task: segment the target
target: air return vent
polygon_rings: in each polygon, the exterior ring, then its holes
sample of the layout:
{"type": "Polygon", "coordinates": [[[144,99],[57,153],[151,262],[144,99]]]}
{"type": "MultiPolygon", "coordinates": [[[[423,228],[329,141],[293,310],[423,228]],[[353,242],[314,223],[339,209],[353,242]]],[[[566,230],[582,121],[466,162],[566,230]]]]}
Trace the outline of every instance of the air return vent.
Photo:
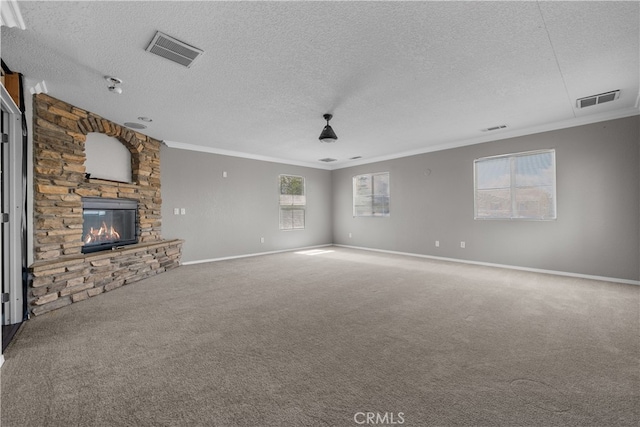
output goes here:
{"type": "Polygon", "coordinates": [[[508,126],[504,125],[497,125],[499,126],[495,126],[484,129],[482,129],[483,132],[499,130],[500,129],[504,129],[508,126]]]}
{"type": "Polygon", "coordinates": [[[324,162],[333,162],[337,160],[338,159],[328,158],[322,158],[324,159],[319,159],[319,161],[324,162]]]}
{"type": "Polygon", "coordinates": [[[603,103],[612,101],[619,98],[620,90],[618,90],[609,92],[582,98],[578,99],[576,103],[578,108],[583,108],[603,103]]]}
{"type": "Polygon", "coordinates": [[[203,54],[203,50],[196,48],[165,34],[157,31],[146,50],[147,51],[172,61],[189,68],[197,58],[203,54]]]}

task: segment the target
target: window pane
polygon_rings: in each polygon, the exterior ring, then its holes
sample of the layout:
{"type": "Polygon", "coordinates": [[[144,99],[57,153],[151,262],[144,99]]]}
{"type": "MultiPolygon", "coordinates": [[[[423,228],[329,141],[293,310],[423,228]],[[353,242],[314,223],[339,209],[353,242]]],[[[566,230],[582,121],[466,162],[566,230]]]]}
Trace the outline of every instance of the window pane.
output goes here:
{"type": "Polygon", "coordinates": [[[305,186],[305,182],[304,177],[285,175],[280,175],[279,179],[280,183],[280,193],[279,197],[280,211],[280,229],[284,230],[301,229],[305,229],[305,207],[306,203],[305,186]]]}
{"type": "Polygon", "coordinates": [[[366,200],[367,199],[371,200],[371,196],[367,196],[369,197],[359,197],[354,207],[354,211],[356,216],[367,216],[371,214],[371,202],[366,200]]]}
{"type": "Polygon", "coordinates": [[[292,224],[294,229],[303,229],[305,226],[305,210],[303,209],[296,209],[292,210],[292,224]]]}
{"type": "Polygon", "coordinates": [[[304,195],[304,178],[295,176],[281,175],[280,178],[280,193],[283,195],[304,195]]]}
{"type": "Polygon", "coordinates": [[[555,206],[553,198],[553,187],[549,186],[544,187],[522,188],[515,189],[515,195],[518,218],[545,219],[555,218],[555,206]]]}
{"type": "Polygon", "coordinates": [[[355,190],[358,196],[364,196],[372,194],[373,190],[372,175],[361,175],[354,177],[355,190]]]}
{"type": "Polygon", "coordinates": [[[516,167],[516,187],[545,186],[552,186],[554,178],[553,155],[551,152],[547,152],[515,157],[516,167]]]}
{"type": "Polygon", "coordinates": [[[511,171],[510,160],[507,156],[503,158],[490,159],[484,160],[480,160],[475,163],[476,167],[476,184],[478,189],[503,188],[509,188],[511,184],[511,171]]]}
{"type": "Polygon", "coordinates": [[[295,205],[302,206],[306,205],[306,196],[302,195],[285,195],[281,194],[280,197],[280,205],[288,205],[292,206],[295,205]]]}
{"type": "Polygon", "coordinates": [[[372,198],[373,187],[372,184],[372,175],[362,175],[354,177],[354,216],[367,216],[371,214],[372,198]]]}
{"type": "Polygon", "coordinates": [[[295,229],[305,229],[305,209],[298,209],[286,208],[282,207],[280,211],[280,229],[288,230],[295,229]]]}
{"type": "Polygon", "coordinates": [[[389,214],[389,174],[383,174],[373,175],[373,189],[372,212],[373,216],[383,216],[389,214]]]}
{"type": "Polygon", "coordinates": [[[477,190],[476,199],[476,217],[481,218],[510,218],[512,209],[511,202],[511,191],[508,187],[507,189],[499,189],[477,190]]]}
{"type": "Polygon", "coordinates": [[[373,184],[374,195],[379,196],[384,195],[388,195],[389,191],[389,174],[377,174],[372,176],[373,184]]]}
{"type": "Polygon", "coordinates": [[[389,173],[378,173],[374,174],[364,174],[353,177],[353,212],[354,216],[388,216],[390,211],[389,206],[389,173]]]}
{"type": "Polygon", "coordinates": [[[292,205],[293,203],[293,196],[284,194],[281,194],[280,197],[280,205],[292,205]]]}
{"type": "Polygon", "coordinates": [[[292,211],[285,209],[281,209],[280,214],[280,228],[283,229],[290,230],[288,229],[293,229],[293,218],[292,211]]]}

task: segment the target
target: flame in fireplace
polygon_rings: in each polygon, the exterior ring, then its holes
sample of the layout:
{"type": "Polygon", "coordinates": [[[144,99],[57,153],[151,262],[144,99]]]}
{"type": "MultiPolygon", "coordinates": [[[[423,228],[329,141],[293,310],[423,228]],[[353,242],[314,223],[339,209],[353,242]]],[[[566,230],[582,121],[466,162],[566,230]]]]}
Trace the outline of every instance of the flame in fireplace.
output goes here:
{"type": "Polygon", "coordinates": [[[84,243],[88,244],[106,241],[111,241],[120,239],[120,234],[115,230],[113,226],[108,226],[103,220],[102,226],[97,229],[91,227],[89,231],[84,238],[84,243]]]}

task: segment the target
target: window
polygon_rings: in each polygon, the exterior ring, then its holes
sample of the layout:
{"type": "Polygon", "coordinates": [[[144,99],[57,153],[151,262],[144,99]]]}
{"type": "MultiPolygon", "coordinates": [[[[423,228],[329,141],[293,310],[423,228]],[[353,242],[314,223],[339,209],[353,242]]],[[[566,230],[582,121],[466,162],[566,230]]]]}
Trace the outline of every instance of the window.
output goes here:
{"type": "Polygon", "coordinates": [[[381,216],[385,217],[390,215],[389,202],[389,172],[358,175],[353,177],[353,213],[354,217],[371,216],[381,216]]]}
{"type": "Polygon", "coordinates": [[[508,219],[551,220],[556,218],[555,157],[555,150],[545,150],[476,159],[474,164],[475,219],[508,219]]]}
{"type": "Polygon", "coordinates": [[[305,181],[304,177],[285,175],[279,175],[279,181],[280,193],[279,197],[280,215],[280,230],[286,230],[305,229],[305,210],[306,206],[305,185],[305,181]]]}

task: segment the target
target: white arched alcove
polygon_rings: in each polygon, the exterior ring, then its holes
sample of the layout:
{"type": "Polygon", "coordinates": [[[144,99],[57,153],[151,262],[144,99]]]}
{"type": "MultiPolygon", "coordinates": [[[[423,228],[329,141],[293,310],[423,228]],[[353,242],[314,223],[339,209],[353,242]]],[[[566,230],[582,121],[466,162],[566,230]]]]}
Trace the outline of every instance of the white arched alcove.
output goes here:
{"type": "Polygon", "coordinates": [[[86,135],[85,148],[86,159],[85,164],[86,173],[90,174],[91,178],[105,179],[110,180],[130,183],[132,178],[131,163],[131,153],[118,139],[101,133],[91,132],[86,135]]]}

